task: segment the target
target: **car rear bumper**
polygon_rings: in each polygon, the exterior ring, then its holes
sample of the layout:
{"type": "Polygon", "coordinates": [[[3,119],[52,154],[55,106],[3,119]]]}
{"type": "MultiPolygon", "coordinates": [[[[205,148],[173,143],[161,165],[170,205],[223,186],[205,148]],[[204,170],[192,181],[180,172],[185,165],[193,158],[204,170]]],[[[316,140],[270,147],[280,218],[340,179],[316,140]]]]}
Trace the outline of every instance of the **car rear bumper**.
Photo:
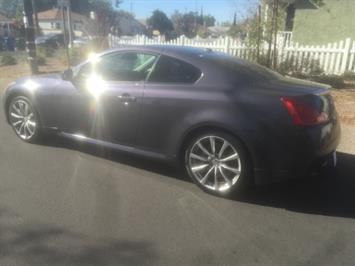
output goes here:
{"type": "Polygon", "coordinates": [[[289,134],[285,133],[283,138],[279,138],[273,141],[263,153],[262,158],[257,158],[257,163],[254,170],[255,184],[264,184],[278,182],[289,179],[300,178],[304,177],[319,170],[324,167],[335,167],[336,163],[336,149],[339,144],[341,134],[340,123],[336,117],[333,120],[323,125],[295,130],[289,134]]]}

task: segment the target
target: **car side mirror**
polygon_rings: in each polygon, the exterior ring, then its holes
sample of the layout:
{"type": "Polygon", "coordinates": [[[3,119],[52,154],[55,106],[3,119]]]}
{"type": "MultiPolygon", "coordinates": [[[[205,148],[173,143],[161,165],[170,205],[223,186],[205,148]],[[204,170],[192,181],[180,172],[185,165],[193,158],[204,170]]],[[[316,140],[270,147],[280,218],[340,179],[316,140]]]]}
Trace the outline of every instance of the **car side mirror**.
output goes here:
{"type": "Polygon", "coordinates": [[[73,73],[72,69],[68,68],[70,69],[65,70],[62,74],[62,78],[63,80],[72,81],[73,79],[73,73]]]}

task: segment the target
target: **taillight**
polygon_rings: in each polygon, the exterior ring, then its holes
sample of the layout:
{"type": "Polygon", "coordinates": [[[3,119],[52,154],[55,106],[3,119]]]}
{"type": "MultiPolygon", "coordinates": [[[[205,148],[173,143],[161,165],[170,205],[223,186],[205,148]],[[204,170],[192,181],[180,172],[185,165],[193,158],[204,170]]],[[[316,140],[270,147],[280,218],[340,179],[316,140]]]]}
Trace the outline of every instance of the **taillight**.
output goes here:
{"type": "Polygon", "coordinates": [[[308,95],[306,96],[282,97],[281,100],[286,108],[291,117],[294,124],[301,126],[311,126],[321,124],[327,122],[329,119],[330,111],[329,105],[329,101],[327,97],[323,97],[316,95],[308,95]]]}

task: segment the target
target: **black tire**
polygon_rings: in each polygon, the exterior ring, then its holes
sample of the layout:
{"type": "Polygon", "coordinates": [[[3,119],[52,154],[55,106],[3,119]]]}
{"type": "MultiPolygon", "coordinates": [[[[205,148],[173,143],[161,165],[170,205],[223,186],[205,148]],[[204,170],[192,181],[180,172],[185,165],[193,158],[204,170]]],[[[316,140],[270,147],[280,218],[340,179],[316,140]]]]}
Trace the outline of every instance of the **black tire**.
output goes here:
{"type": "Polygon", "coordinates": [[[42,135],[42,130],[39,115],[38,113],[31,102],[27,97],[23,96],[17,96],[12,99],[11,100],[9,105],[8,106],[7,113],[9,121],[9,122],[15,133],[21,140],[30,143],[38,143],[41,139],[42,135]],[[36,124],[36,126],[32,128],[33,130],[30,137],[26,138],[18,132],[13,123],[15,121],[12,115],[13,109],[12,110],[14,103],[24,102],[27,103],[33,116],[31,116],[31,121],[34,121],[36,124]]]}
{"type": "MultiPolygon", "coordinates": [[[[252,164],[247,152],[247,151],[242,142],[232,135],[224,132],[216,131],[209,131],[202,134],[197,135],[190,140],[184,152],[184,167],[187,173],[195,184],[205,191],[211,194],[223,197],[230,197],[243,190],[251,184],[253,179],[252,170],[252,164]],[[219,141],[224,140],[228,142],[235,150],[238,153],[240,162],[240,173],[239,177],[236,182],[231,185],[228,189],[222,190],[216,189],[212,189],[203,185],[199,179],[196,176],[191,169],[190,160],[190,154],[192,149],[196,149],[196,143],[207,138],[212,136],[215,137],[219,141]]],[[[218,148],[216,142],[215,154],[217,154],[218,148]]],[[[217,180],[221,178],[221,173],[218,174],[220,176],[217,180]]],[[[219,152],[221,149],[219,147],[219,152]]],[[[207,172],[209,170],[204,170],[207,172]]]]}

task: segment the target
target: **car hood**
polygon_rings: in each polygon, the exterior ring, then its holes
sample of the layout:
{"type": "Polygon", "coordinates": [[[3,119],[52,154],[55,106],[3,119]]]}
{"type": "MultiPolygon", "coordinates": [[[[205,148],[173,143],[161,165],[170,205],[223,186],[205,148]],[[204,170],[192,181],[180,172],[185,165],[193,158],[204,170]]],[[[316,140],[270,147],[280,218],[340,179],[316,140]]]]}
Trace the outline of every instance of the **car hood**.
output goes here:
{"type": "Polygon", "coordinates": [[[22,87],[26,89],[31,89],[29,90],[40,88],[52,88],[56,86],[62,82],[63,81],[61,75],[61,73],[52,73],[54,74],[50,74],[40,75],[34,76],[21,78],[15,81],[16,82],[12,85],[15,87],[22,87]]]}
{"type": "Polygon", "coordinates": [[[34,76],[26,77],[18,79],[16,81],[17,84],[22,84],[30,80],[34,82],[41,83],[39,84],[50,82],[50,83],[54,82],[58,82],[62,80],[61,73],[53,73],[49,74],[37,75],[34,76]]]}

